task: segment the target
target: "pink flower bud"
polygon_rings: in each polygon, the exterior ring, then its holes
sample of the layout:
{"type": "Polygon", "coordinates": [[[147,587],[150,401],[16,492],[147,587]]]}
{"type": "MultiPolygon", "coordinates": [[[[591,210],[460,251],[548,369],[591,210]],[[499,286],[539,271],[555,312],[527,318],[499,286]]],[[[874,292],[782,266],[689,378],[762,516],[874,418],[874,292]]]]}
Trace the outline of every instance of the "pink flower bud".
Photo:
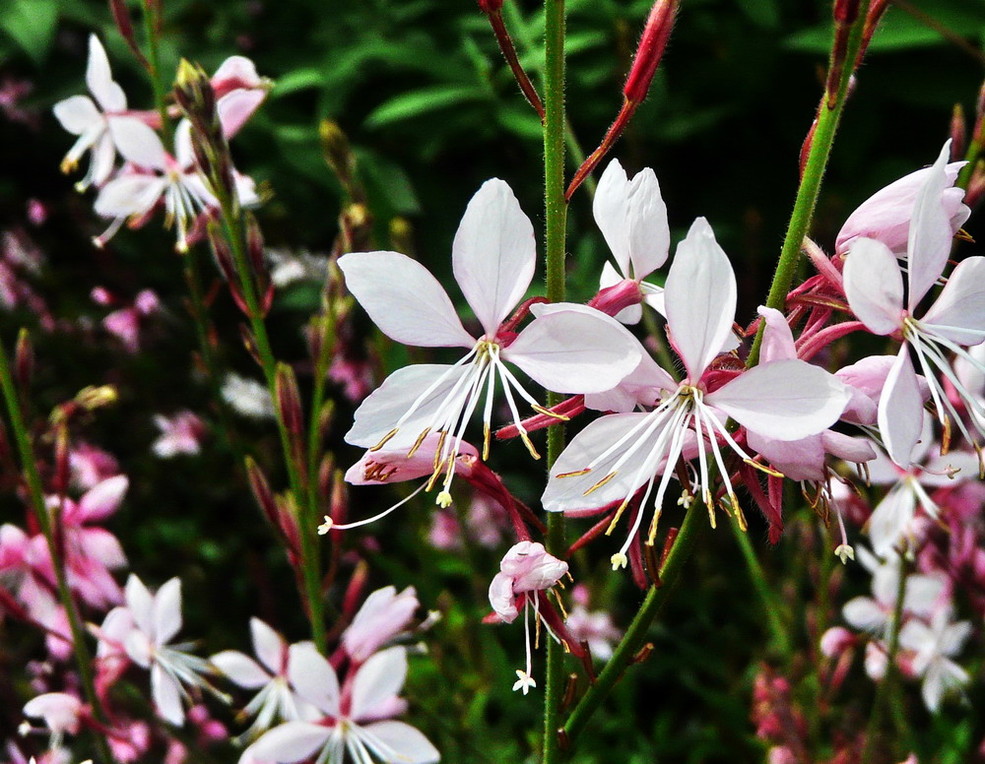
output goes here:
{"type": "Polygon", "coordinates": [[[500,572],[492,580],[489,590],[490,603],[501,620],[508,623],[512,622],[519,613],[517,605],[522,594],[547,590],[568,572],[568,565],[547,552],[540,542],[522,541],[511,548],[506,554],[500,564],[500,572]]]}

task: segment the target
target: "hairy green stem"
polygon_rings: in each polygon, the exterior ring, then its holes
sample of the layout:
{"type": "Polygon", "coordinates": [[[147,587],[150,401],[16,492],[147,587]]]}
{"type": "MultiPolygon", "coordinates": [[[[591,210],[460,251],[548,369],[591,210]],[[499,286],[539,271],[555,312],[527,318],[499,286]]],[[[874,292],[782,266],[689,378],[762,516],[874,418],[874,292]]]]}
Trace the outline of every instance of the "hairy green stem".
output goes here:
{"type": "MultiPolygon", "coordinates": [[[[276,420],[301,542],[301,564],[304,583],[304,593],[313,641],[320,651],[326,650],[326,639],[318,543],[315,535],[315,525],[308,509],[309,499],[300,465],[296,463],[292,437],[288,431],[278,406],[276,420]]],[[[276,401],[276,373],[277,363],[270,344],[254,274],[248,258],[244,222],[238,203],[221,183],[214,188],[219,204],[222,227],[230,246],[242,296],[246,305],[256,351],[270,392],[276,401]]],[[[307,479],[314,480],[316,476],[308,474],[307,479]]]]}
{"type": "MultiPolygon", "coordinates": [[[[85,632],[80,614],[68,584],[63,556],[55,535],[56,530],[52,525],[32,441],[24,419],[6,350],[0,341],[0,384],[21,462],[25,482],[34,515],[46,540],[55,575],[58,597],[66,612],[71,634],[73,651],[85,699],[96,721],[105,726],[106,720],[95,687],[92,669],[92,657],[85,641],[85,632]]],[[[102,734],[94,731],[93,736],[98,757],[106,764],[111,764],[112,759],[105,739],[102,734]]]]}
{"type": "Polygon", "coordinates": [[[647,632],[653,620],[667,601],[679,580],[684,563],[689,557],[700,535],[708,525],[706,515],[698,508],[689,510],[669,552],[659,572],[660,586],[651,586],[640,608],[604,669],[578,702],[563,727],[566,740],[570,743],[582,732],[592,714],[611,691],[644,644],[647,632]]]}
{"type": "MultiPolygon", "coordinates": [[[[860,46],[869,0],[862,0],[857,18],[851,29],[842,73],[833,102],[829,101],[829,94],[825,93],[818,109],[816,126],[804,166],[793,209],[765,306],[783,311],[788,293],[799,265],[802,244],[809,231],[824,174],[847,97],[850,79],[855,70],[854,65],[860,46]]],[[[757,364],[765,326],[763,321],[757,334],[748,358],[747,367],[757,364]]]]}
{"type": "MultiPolygon", "coordinates": [[[[546,232],[546,297],[551,302],[564,301],[565,295],[566,216],[567,206],[564,196],[565,122],[564,84],[565,76],[565,0],[545,0],[544,137],[544,177],[546,232]]],[[[552,640],[548,640],[544,708],[544,723],[542,760],[544,764],[556,764],[561,758],[558,733],[560,722],[560,705],[564,690],[564,657],[562,647],[552,640]]],[[[555,555],[563,554],[565,546],[564,516],[560,513],[553,513],[548,517],[547,549],[555,555]]],[[[564,446],[564,430],[560,425],[547,429],[547,469],[556,461],[564,446]]],[[[560,395],[548,394],[548,406],[556,405],[561,399],[560,395]]]]}

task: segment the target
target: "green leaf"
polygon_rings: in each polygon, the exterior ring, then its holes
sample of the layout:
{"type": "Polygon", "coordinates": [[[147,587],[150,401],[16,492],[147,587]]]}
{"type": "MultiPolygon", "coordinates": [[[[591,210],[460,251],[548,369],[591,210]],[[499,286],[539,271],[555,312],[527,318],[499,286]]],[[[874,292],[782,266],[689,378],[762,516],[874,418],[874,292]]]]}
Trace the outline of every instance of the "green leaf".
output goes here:
{"type": "Polygon", "coordinates": [[[4,0],[0,5],[0,26],[38,65],[42,64],[48,53],[58,23],[58,0],[4,0]]]}
{"type": "Polygon", "coordinates": [[[473,86],[454,86],[440,85],[399,95],[378,107],[366,119],[365,124],[370,127],[379,127],[470,101],[482,100],[487,97],[473,86]]]}
{"type": "Polygon", "coordinates": [[[305,67],[290,72],[278,78],[273,89],[270,94],[270,98],[278,98],[308,88],[320,87],[324,81],[324,74],[322,70],[314,67],[305,67]]]}
{"type": "Polygon", "coordinates": [[[736,3],[749,19],[761,28],[769,30],[777,29],[780,24],[780,17],[778,3],[774,0],[736,0],[736,3]]]}

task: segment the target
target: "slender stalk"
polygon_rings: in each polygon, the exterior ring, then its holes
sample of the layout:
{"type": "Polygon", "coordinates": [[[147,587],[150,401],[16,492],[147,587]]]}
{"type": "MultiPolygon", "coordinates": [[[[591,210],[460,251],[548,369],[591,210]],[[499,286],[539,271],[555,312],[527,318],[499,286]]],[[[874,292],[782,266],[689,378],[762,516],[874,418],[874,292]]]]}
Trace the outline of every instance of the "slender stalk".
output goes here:
{"type": "Polygon", "coordinates": [[[142,15],[145,34],[148,45],[148,71],[151,81],[155,106],[161,120],[161,130],[165,138],[165,145],[171,145],[172,133],[167,111],[167,90],[161,77],[160,70],[159,40],[160,18],[161,8],[158,2],[151,5],[145,4],[142,15]]]}
{"type": "MultiPolygon", "coordinates": [[[[278,409],[276,420],[291,492],[296,510],[301,544],[301,563],[304,582],[304,593],[314,644],[323,652],[326,647],[326,640],[320,570],[318,563],[319,553],[314,524],[308,516],[308,497],[303,476],[295,460],[292,438],[278,409]]],[[[239,279],[242,296],[246,304],[257,355],[270,393],[275,396],[277,363],[268,336],[256,284],[248,257],[244,224],[239,206],[228,190],[220,183],[214,189],[219,202],[221,223],[232,252],[234,265],[239,279]]],[[[315,476],[308,474],[308,480],[314,480],[315,476]]]]}
{"type": "MultiPolygon", "coordinates": [[[[24,478],[35,517],[46,540],[55,575],[58,597],[67,614],[73,645],[73,651],[86,702],[92,710],[93,717],[101,724],[106,725],[106,720],[95,688],[92,670],[92,657],[85,641],[85,632],[80,615],[68,584],[64,562],[47,506],[32,442],[25,423],[6,350],[0,341],[0,384],[21,462],[24,478]]],[[[111,764],[112,760],[105,738],[95,731],[93,736],[98,757],[106,764],[111,764]]]]}
{"type": "MultiPolygon", "coordinates": [[[[841,76],[833,101],[825,93],[818,110],[816,126],[804,166],[793,209],[767,300],[765,305],[782,311],[800,260],[802,244],[809,231],[824,174],[847,97],[850,79],[855,69],[851,62],[855,62],[862,40],[862,33],[870,0],[862,0],[857,18],[851,28],[841,76]]],[[[763,321],[755,339],[746,364],[751,367],[757,363],[765,325],[763,321]]]]}
{"type": "Polygon", "coordinates": [[[708,525],[706,517],[700,509],[688,511],[678,534],[659,572],[661,587],[651,586],[640,608],[606,666],[575,707],[563,728],[566,740],[570,743],[582,732],[590,717],[613,688],[644,643],[650,625],[673,591],[679,579],[684,563],[689,557],[700,535],[708,525]]]}
{"type": "Polygon", "coordinates": [[[752,584],[760,598],[770,632],[775,642],[779,647],[785,658],[789,659],[794,654],[788,630],[781,617],[782,606],[766,579],[764,571],[757,557],[747,532],[741,529],[737,522],[729,522],[738,543],[748,571],[752,584]]]}
{"type": "MultiPolygon", "coordinates": [[[[323,295],[324,305],[315,330],[320,333],[320,342],[318,354],[315,360],[313,390],[307,448],[307,458],[309,479],[306,511],[305,511],[308,527],[315,527],[318,515],[318,482],[317,478],[321,453],[321,419],[325,396],[327,375],[335,340],[335,312],[332,298],[323,295]]],[[[315,555],[320,552],[316,544],[315,555]]],[[[315,567],[320,569],[316,560],[315,567]]]]}
{"type": "Polygon", "coordinates": [[[885,710],[895,688],[896,672],[895,662],[899,646],[899,637],[903,612],[908,567],[904,556],[900,554],[900,565],[899,576],[887,650],[887,662],[886,673],[878,688],[867,727],[865,744],[861,758],[861,764],[869,764],[875,752],[877,738],[885,710]]]}
{"type": "MultiPolygon", "coordinates": [[[[551,303],[565,299],[566,212],[567,206],[564,195],[565,129],[564,83],[565,79],[565,0],[545,0],[544,137],[544,176],[546,231],[546,296],[551,303]]],[[[564,692],[563,649],[552,640],[548,640],[544,709],[544,724],[542,761],[546,764],[555,764],[561,757],[558,733],[560,725],[560,703],[564,692]]],[[[547,549],[554,554],[562,554],[565,548],[564,516],[560,513],[551,513],[548,518],[547,549]]],[[[564,448],[564,430],[560,425],[547,429],[547,465],[549,469],[564,448]]],[[[548,407],[559,404],[563,396],[548,394],[548,407]]]]}

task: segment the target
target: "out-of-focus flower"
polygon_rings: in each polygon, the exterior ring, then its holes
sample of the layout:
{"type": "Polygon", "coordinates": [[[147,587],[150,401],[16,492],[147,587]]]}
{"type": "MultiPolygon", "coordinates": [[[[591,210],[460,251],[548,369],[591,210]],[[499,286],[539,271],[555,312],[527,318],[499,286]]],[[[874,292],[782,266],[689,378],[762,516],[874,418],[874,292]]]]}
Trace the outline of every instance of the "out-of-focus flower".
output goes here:
{"type": "MultiPolygon", "coordinates": [[[[125,305],[103,317],[102,324],[106,331],[118,338],[126,349],[132,353],[137,353],[140,348],[140,332],[142,324],[146,318],[160,311],[160,303],[155,293],[151,290],[146,289],[139,292],[132,304],[125,305]]],[[[111,304],[115,301],[106,290],[97,287],[92,293],[93,300],[103,305],[111,304]]]]}
{"type": "Polygon", "coordinates": [[[406,629],[419,605],[415,589],[409,586],[398,594],[394,586],[387,586],[369,595],[342,636],[342,644],[352,661],[357,664],[365,662],[371,655],[406,629]]]}
{"type": "Polygon", "coordinates": [[[225,378],[221,390],[222,397],[237,413],[250,418],[263,420],[274,419],[277,414],[268,388],[260,382],[246,378],[234,373],[228,373],[225,378]]]}
{"type": "Polygon", "coordinates": [[[23,711],[25,716],[33,718],[42,718],[51,735],[49,748],[58,750],[61,746],[63,738],[66,733],[73,735],[77,734],[80,728],[84,709],[83,703],[76,697],[65,693],[56,692],[43,694],[34,698],[24,706],[23,711]]]}
{"type": "Polygon", "coordinates": [[[161,458],[171,458],[180,454],[194,455],[199,453],[201,441],[205,433],[206,428],[204,422],[192,411],[181,411],[170,417],[159,415],[154,415],[154,422],[161,434],[152,445],[153,453],[161,458]]]}
{"type": "Polygon", "coordinates": [[[575,640],[587,642],[593,658],[605,661],[612,656],[613,646],[622,636],[622,632],[616,628],[609,613],[602,610],[588,611],[589,599],[588,588],[581,584],[572,589],[572,599],[575,604],[571,609],[565,622],[571,635],[575,640]]]}
{"type": "Polygon", "coordinates": [[[901,647],[916,652],[911,665],[914,673],[923,677],[922,696],[926,706],[933,713],[937,712],[945,695],[968,684],[971,678],[968,672],[950,659],[959,653],[973,630],[970,621],[951,622],[951,607],[940,607],[931,618],[929,624],[917,619],[911,619],[900,629],[899,642],[901,647]]]}

